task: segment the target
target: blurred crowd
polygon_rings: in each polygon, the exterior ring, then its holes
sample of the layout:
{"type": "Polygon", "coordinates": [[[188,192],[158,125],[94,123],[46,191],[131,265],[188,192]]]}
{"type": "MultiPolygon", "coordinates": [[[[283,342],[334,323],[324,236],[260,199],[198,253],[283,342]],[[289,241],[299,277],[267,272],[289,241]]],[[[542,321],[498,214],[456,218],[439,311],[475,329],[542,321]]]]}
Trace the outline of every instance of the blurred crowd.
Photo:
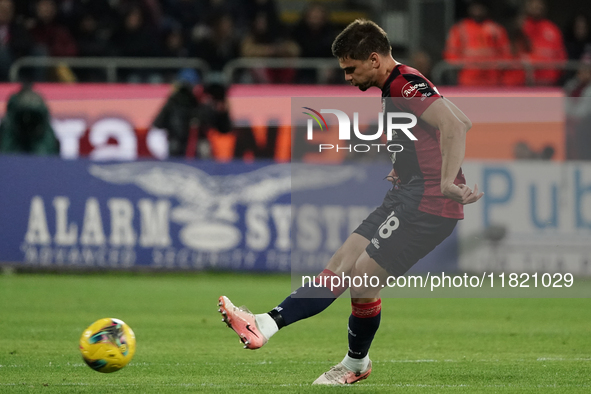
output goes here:
{"type": "MultiPolygon", "coordinates": [[[[15,59],[24,56],[137,57],[200,58],[206,61],[213,71],[221,71],[230,60],[241,57],[330,57],[330,46],[337,30],[330,23],[326,7],[320,3],[310,3],[297,24],[289,27],[282,23],[274,0],[0,0],[0,80],[7,80],[9,67],[15,59]]],[[[313,77],[308,70],[297,75],[281,70],[275,73],[267,71],[250,76],[258,82],[293,82],[295,78],[305,81],[313,77]]],[[[57,75],[32,75],[34,80],[51,78],[63,81],[74,78],[81,81],[101,80],[102,75],[92,72],[76,72],[76,76],[63,72],[57,75]]],[[[166,76],[148,71],[141,73],[134,72],[125,75],[124,80],[135,82],[168,82],[166,76]]]]}
{"type": "Polygon", "coordinates": [[[449,32],[443,57],[450,63],[458,63],[464,65],[458,75],[457,82],[463,86],[495,86],[552,85],[563,84],[574,72],[563,73],[561,67],[555,67],[566,60],[580,61],[591,56],[591,26],[589,16],[576,9],[568,25],[562,31],[547,15],[547,6],[545,0],[524,0],[521,6],[507,12],[496,13],[506,17],[502,20],[495,20],[490,13],[491,6],[501,7],[506,2],[500,1],[472,0],[466,3],[466,17],[455,24],[449,32]],[[526,72],[522,64],[530,65],[535,68],[530,75],[534,78],[528,81],[526,72]]]}
{"type": "MultiPolygon", "coordinates": [[[[14,60],[22,56],[133,57],[199,58],[204,60],[214,73],[220,72],[229,61],[242,57],[284,57],[325,58],[331,56],[330,46],[340,27],[331,24],[331,11],[324,2],[308,2],[297,22],[291,25],[283,23],[275,0],[0,0],[0,80],[7,80],[9,69],[14,60]]],[[[466,86],[486,86],[557,85],[576,75],[574,71],[565,73],[554,67],[544,67],[545,63],[580,59],[591,56],[591,23],[589,17],[576,9],[570,22],[561,30],[548,16],[544,0],[456,0],[456,7],[462,14],[449,32],[441,57],[449,62],[463,65],[456,80],[451,82],[466,86]],[[536,72],[526,73],[522,64],[534,65],[536,72]]],[[[259,69],[239,75],[239,82],[268,83],[317,83],[316,70],[259,69]]],[[[66,67],[58,67],[49,73],[44,70],[30,71],[25,80],[105,81],[104,70],[77,69],[74,73],[66,67]]],[[[159,70],[127,70],[118,76],[122,82],[171,82],[177,75],[159,70]]],[[[408,62],[428,76],[435,56],[419,51],[407,57],[408,62]]],[[[330,75],[327,81],[338,81],[338,75],[331,80],[330,75]]]]}

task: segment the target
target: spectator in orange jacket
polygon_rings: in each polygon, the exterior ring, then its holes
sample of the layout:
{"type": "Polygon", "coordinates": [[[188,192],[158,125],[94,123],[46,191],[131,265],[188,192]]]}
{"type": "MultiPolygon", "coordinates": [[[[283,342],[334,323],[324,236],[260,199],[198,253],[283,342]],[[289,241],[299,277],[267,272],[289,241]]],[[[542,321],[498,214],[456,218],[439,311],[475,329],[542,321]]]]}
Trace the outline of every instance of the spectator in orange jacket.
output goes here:
{"type": "MultiPolygon", "coordinates": [[[[468,6],[468,17],[454,25],[448,35],[444,57],[449,63],[477,61],[484,62],[492,62],[500,60],[511,60],[510,47],[506,31],[502,26],[487,18],[488,8],[482,0],[475,0],[468,6]]],[[[497,85],[501,82],[501,73],[498,67],[472,67],[468,66],[459,71],[458,80],[459,85],[470,86],[497,85]]]]}
{"type": "MultiPolygon", "coordinates": [[[[551,61],[563,61],[567,58],[561,30],[550,20],[544,18],[546,7],[544,0],[527,0],[525,4],[525,18],[522,27],[531,44],[531,61],[535,64],[536,62],[541,63],[551,61]]],[[[560,69],[540,69],[536,71],[534,75],[535,83],[541,85],[553,85],[558,83],[561,73],[560,69]]]]}

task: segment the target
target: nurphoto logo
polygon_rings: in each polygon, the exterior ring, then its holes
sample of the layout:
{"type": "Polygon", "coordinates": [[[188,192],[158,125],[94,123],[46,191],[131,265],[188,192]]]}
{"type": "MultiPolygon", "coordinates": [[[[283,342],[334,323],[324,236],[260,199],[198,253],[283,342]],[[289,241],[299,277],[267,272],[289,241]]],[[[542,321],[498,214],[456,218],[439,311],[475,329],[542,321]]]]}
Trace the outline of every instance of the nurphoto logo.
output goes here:
{"type": "MultiPolygon", "coordinates": [[[[351,127],[351,121],[348,115],[343,111],[335,109],[322,109],[318,111],[308,107],[301,107],[311,112],[302,112],[312,118],[307,120],[307,140],[311,141],[314,137],[314,120],[319,127],[321,131],[327,130],[328,126],[323,114],[332,114],[336,116],[338,121],[339,141],[350,141],[352,136],[351,129],[357,139],[364,141],[378,141],[384,133],[384,115],[382,111],[378,115],[378,130],[373,134],[365,134],[360,132],[359,127],[359,112],[353,112],[353,127],[351,127]]],[[[387,141],[391,141],[398,136],[396,129],[402,132],[412,141],[418,140],[409,129],[417,125],[417,117],[411,113],[401,112],[386,112],[386,133],[387,141]],[[402,119],[411,121],[404,123],[396,123],[402,119]]],[[[323,143],[319,145],[319,152],[330,150],[364,153],[373,150],[380,152],[382,148],[391,153],[402,152],[403,146],[399,144],[387,144],[381,143],[363,144],[346,144],[344,145],[323,143]]]]}

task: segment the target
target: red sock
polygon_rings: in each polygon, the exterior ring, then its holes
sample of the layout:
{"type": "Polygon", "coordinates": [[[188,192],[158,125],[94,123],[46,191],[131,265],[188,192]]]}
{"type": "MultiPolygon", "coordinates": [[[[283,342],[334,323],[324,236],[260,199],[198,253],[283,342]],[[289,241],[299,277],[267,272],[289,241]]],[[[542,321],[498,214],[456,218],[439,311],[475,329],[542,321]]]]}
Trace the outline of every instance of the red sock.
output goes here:
{"type": "Polygon", "coordinates": [[[351,302],[352,306],[352,315],[359,318],[369,318],[377,316],[381,310],[381,299],[378,299],[377,301],[369,303],[359,303],[351,302]]]}
{"type": "Polygon", "coordinates": [[[361,359],[367,356],[370,347],[374,337],[379,327],[381,318],[381,298],[376,301],[369,303],[356,303],[352,302],[352,313],[349,318],[348,333],[348,339],[349,347],[348,356],[357,359],[361,359]]]}

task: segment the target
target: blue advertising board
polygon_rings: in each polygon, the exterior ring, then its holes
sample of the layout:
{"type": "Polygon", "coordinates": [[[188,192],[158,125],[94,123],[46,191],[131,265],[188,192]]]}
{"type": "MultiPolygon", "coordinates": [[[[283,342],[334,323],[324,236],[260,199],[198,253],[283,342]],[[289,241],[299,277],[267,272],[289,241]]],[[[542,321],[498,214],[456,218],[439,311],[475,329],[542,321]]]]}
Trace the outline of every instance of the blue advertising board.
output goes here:
{"type": "MultiPolygon", "coordinates": [[[[0,156],[0,224],[0,262],[19,266],[123,269],[140,268],[192,270],[217,269],[266,271],[289,271],[293,260],[311,262],[309,268],[320,269],[353,229],[380,203],[390,184],[382,179],[389,169],[387,165],[347,165],[315,167],[311,172],[302,164],[263,162],[250,163],[236,162],[222,164],[203,161],[146,161],[103,163],[86,160],[66,161],[56,158],[13,156],[0,156]]],[[[427,270],[449,270],[457,265],[456,239],[455,234],[418,265],[427,270]]]]}

